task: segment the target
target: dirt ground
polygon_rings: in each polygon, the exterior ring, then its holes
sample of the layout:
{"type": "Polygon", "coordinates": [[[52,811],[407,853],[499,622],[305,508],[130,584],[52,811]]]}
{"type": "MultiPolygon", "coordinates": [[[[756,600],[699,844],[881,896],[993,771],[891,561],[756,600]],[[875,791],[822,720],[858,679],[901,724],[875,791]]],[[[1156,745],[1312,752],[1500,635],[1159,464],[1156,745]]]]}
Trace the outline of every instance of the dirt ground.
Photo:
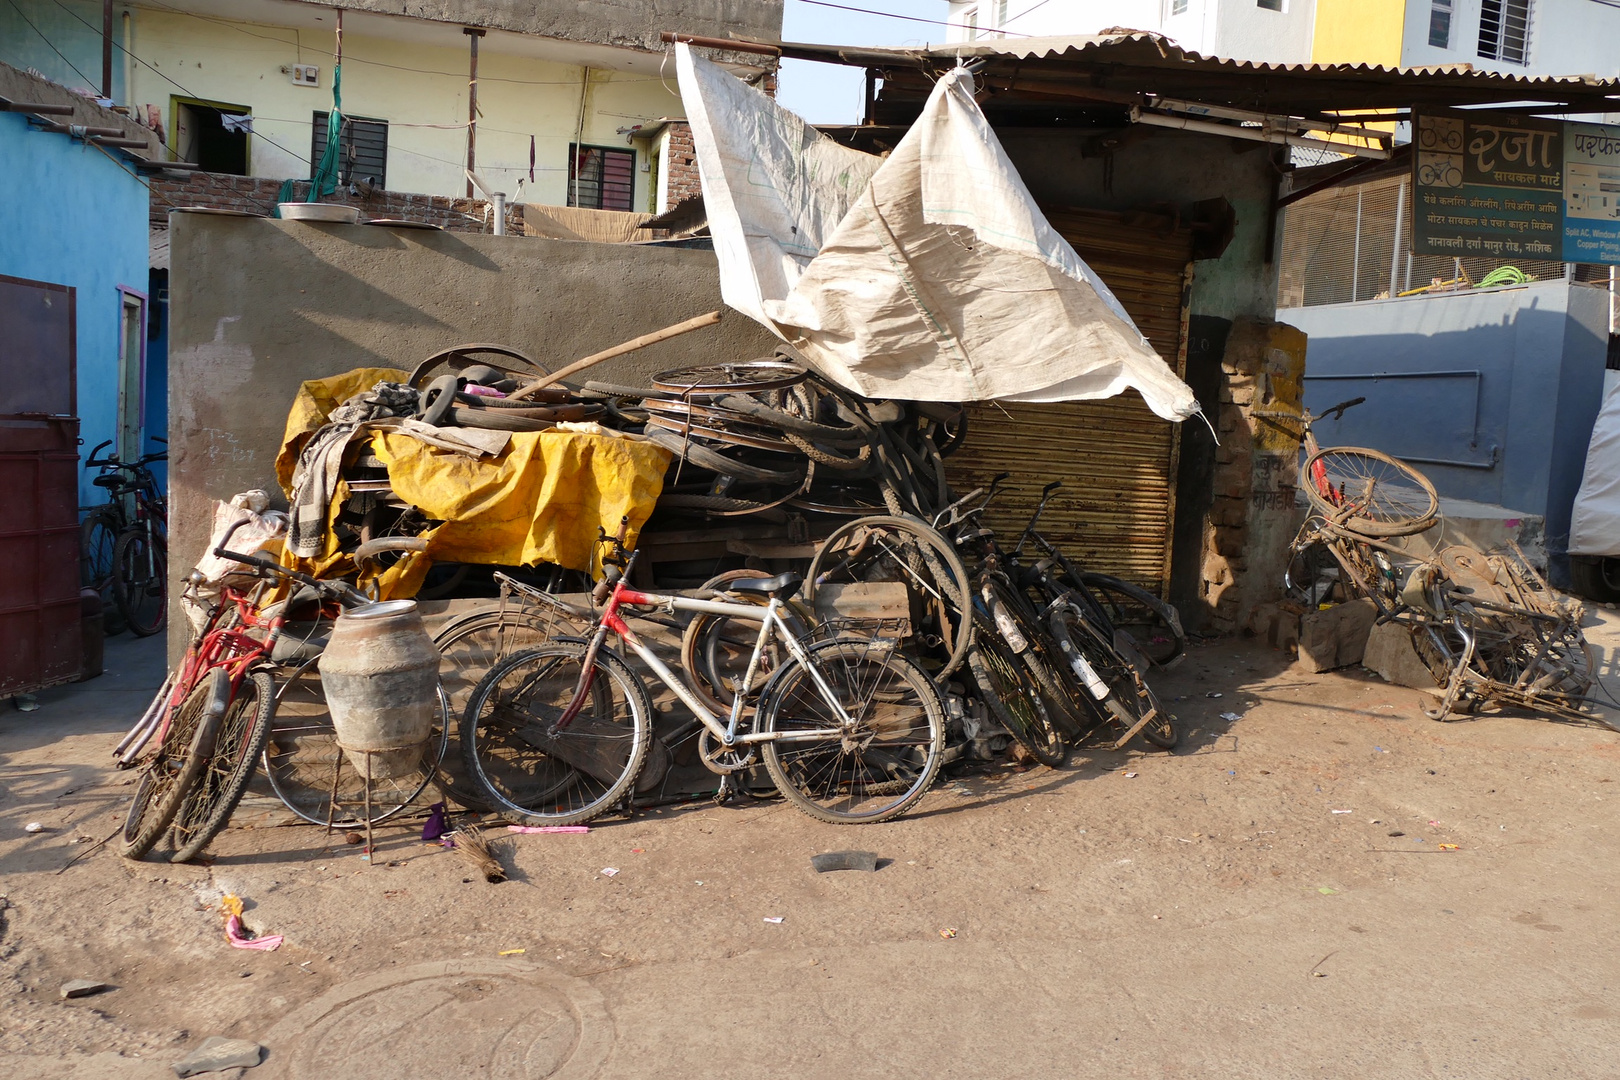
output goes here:
{"type": "MultiPolygon", "coordinates": [[[[405,826],[382,829],[378,866],[316,827],[229,830],[215,842],[211,867],[126,862],[89,844],[120,825],[132,778],[109,769],[109,750],[160,679],[160,645],[114,639],[105,677],[41,695],[38,712],[0,711],[0,1072],[11,1079],[173,1076],[168,1066],[210,1034],[253,1038],[269,1048],[253,1078],[865,1076],[1583,1077],[1620,1076],[1620,828],[1620,733],[1509,714],[1440,725],[1421,716],[1418,696],[1358,669],[1310,676],[1251,640],[1205,644],[1157,683],[1190,734],[1176,753],[1081,751],[1066,770],[999,768],[942,783],[904,820],[856,829],[821,825],[776,802],[681,808],[599,823],[588,835],[527,835],[506,840],[514,880],[492,886],[405,826]],[[251,929],[286,936],[276,952],[234,951],[223,938],[217,903],[226,890],[244,897],[251,929]],[[847,847],[878,852],[879,872],[815,875],[810,856],[847,847]],[[61,982],[101,979],[115,988],[91,998],[58,1000],[61,982]]],[[[1620,616],[1592,631],[1612,686],[1620,659],[1620,616]]]]}

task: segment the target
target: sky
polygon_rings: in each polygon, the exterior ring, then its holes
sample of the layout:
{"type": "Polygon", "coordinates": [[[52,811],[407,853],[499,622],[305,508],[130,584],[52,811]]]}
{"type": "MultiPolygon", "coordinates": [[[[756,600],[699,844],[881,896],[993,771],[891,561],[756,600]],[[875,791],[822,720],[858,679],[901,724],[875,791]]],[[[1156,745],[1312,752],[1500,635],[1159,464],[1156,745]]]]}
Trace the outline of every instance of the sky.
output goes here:
{"type": "MultiPolygon", "coordinates": [[[[834,0],[845,7],[889,14],[870,14],[813,3],[808,0],[785,0],[782,36],[783,41],[863,46],[918,46],[946,41],[947,0],[834,0]],[[902,16],[931,21],[921,22],[888,16],[902,16]]],[[[862,120],[864,92],[864,69],[806,61],[783,60],[779,77],[778,102],[814,124],[854,124],[862,120]]]]}

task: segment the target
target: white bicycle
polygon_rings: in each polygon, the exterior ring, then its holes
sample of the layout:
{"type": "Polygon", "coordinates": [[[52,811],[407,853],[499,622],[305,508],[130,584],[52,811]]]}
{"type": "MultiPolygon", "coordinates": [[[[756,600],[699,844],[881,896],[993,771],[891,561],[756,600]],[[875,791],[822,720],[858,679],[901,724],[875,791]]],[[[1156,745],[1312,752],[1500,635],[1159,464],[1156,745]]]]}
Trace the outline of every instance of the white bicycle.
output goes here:
{"type": "Polygon", "coordinates": [[[526,825],[571,824],[589,820],[614,807],[632,791],[653,739],[652,707],[645,683],[606,640],[612,633],[685,704],[703,728],[697,743],[702,762],[723,776],[752,768],[760,759],[783,796],[813,818],[832,823],[871,823],[898,817],[921,798],[940,768],[945,742],[944,706],[934,681],[917,663],[900,654],[893,639],[849,633],[799,638],[784,618],[786,603],[803,582],[798,574],[732,581],[726,591],[764,601],[700,599],[636,591],[626,584],[637,555],[624,550],[621,536],[602,538],[614,547],[595,597],[602,606],[595,630],[586,641],[559,641],[512,655],[491,669],[472,692],[462,722],[461,747],[468,773],[503,817],[526,825]],[[761,625],[743,677],[735,681],[729,715],[716,714],[617,614],[625,606],[703,613],[761,625]],[[788,655],[777,665],[772,641],[779,641],[788,655]]]}

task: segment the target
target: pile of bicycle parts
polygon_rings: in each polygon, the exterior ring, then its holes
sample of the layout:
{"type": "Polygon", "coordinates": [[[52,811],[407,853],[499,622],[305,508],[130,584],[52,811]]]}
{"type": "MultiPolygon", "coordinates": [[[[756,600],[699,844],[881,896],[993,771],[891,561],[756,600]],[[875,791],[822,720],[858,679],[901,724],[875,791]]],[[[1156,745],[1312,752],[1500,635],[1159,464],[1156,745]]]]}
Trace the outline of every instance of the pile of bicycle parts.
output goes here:
{"type": "Polygon", "coordinates": [[[1569,719],[1608,723],[1593,706],[1594,658],[1580,627],[1580,606],[1556,595],[1517,545],[1490,554],[1465,545],[1417,541],[1444,535],[1434,485],[1416,469],[1377,451],[1348,447],[1316,449],[1311,445],[1299,479],[1312,511],[1293,543],[1286,583],[1291,598],[1308,610],[1362,598],[1374,604],[1378,626],[1397,625],[1405,631],[1440,700],[1427,714],[1438,721],[1507,706],[1569,719]]]}

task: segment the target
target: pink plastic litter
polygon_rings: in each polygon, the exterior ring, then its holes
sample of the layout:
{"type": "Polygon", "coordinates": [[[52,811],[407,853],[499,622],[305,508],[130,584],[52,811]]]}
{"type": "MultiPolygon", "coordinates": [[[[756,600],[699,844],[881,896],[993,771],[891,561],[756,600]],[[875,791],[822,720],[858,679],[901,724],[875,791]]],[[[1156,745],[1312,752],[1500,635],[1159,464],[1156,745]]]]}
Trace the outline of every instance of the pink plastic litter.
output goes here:
{"type": "Polygon", "coordinates": [[[538,827],[515,825],[509,825],[508,830],[513,833],[528,834],[576,834],[587,833],[591,831],[589,826],[582,825],[566,826],[550,826],[538,827]]]}
{"type": "Polygon", "coordinates": [[[263,951],[273,951],[281,945],[284,939],[282,935],[270,935],[254,938],[245,936],[240,916],[230,915],[226,924],[226,935],[229,942],[234,948],[263,951]]]}

